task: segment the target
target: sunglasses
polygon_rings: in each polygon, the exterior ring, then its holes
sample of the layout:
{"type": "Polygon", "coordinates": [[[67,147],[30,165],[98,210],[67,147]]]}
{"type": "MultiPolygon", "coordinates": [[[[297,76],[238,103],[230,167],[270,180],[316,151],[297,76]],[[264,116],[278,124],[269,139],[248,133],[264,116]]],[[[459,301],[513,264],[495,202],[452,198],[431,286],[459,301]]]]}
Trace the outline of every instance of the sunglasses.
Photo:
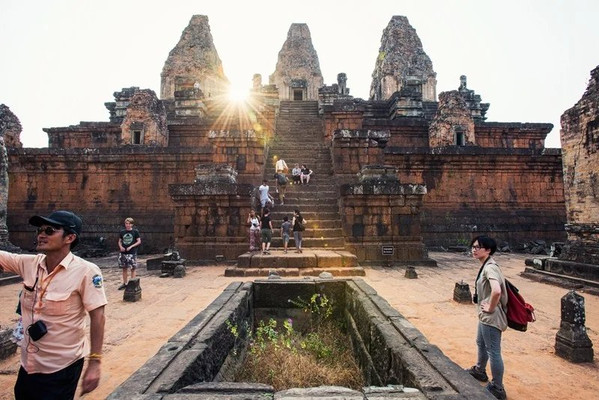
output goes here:
{"type": "Polygon", "coordinates": [[[42,233],[43,233],[48,236],[50,236],[59,231],[60,229],[53,228],[53,227],[48,226],[44,228],[40,227],[37,228],[37,233],[38,235],[42,233]]]}

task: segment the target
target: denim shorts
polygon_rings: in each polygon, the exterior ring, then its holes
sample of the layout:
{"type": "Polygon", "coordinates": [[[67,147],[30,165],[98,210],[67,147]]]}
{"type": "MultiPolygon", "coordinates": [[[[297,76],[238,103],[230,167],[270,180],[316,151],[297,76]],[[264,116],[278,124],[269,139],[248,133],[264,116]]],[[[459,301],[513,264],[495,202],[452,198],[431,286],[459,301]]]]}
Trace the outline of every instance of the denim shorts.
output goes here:
{"type": "Polygon", "coordinates": [[[289,233],[283,233],[282,237],[284,242],[284,243],[288,243],[290,238],[289,233]]]}

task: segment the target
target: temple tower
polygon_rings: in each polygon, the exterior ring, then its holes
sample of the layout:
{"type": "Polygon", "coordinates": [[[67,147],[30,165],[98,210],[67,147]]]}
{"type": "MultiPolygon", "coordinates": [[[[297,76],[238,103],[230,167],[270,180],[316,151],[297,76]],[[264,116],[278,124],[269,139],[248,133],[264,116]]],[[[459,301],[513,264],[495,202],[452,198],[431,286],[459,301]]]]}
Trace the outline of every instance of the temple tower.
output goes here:
{"type": "Polygon", "coordinates": [[[418,81],[422,88],[422,101],[436,101],[436,76],[430,59],[423,49],[422,44],[415,30],[409,23],[408,19],[404,16],[393,16],[388,25],[383,32],[381,44],[372,77],[373,78],[370,91],[370,100],[388,100],[392,94],[400,90],[408,80],[412,82],[418,81]]]}
{"type": "Polygon", "coordinates": [[[561,116],[561,139],[567,219],[566,230],[568,234],[568,241],[559,259],[587,264],[599,265],[599,172],[598,168],[599,162],[599,66],[591,71],[591,77],[586,91],[578,102],[561,116]]]}
{"type": "Polygon", "coordinates": [[[192,86],[201,90],[206,97],[214,97],[227,92],[230,83],[224,74],[221,60],[214,45],[207,16],[201,15],[194,15],[191,19],[189,25],[185,28],[177,45],[171,50],[161,73],[161,100],[173,100],[175,96],[175,91],[188,88],[177,88],[177,82],[193,82],[192,86]]]}
{"type": "Polygon", "coordinates": [[[0,103],[0,249],[7,250],[13,250],[14,246],[9,241],[7,222],[7,209],[9,184],[7,147],[22,147],[20,136],[22,129],[19,119],[14,115],[6,105],[0,103]]]}
{"type": "Polygon", "coordinates": [[[279,100],[318,100],[318,89],[323,86],[323,79],[320,68],[317,54],[312,44],[310,31],[306,23],[293,23],[288,32],[287,39],[279,53],[275,71],[270,77],[270,83],[276,85],[279,91],[279,100]]]}
{"type": "Polygon", "coordinates": [[[459,91],[440,92],[438,109],[429,126],[429,146],[432,148],[436,147],[455,146],[463,146],[475,143],[475,125],[469,108],[467,103],[461,95],[459,91]]]}

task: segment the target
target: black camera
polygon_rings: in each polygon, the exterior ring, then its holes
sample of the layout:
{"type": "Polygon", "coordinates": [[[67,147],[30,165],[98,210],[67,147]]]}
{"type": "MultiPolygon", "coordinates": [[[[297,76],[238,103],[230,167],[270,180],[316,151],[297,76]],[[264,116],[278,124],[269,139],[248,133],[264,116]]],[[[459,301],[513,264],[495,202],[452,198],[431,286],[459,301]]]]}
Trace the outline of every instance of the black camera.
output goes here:
{"type": "Polygon", "coordinates": [[[476,304],[478,304],[478,298],[477,294],[474,294],[472,297],[472,302],[476,304]]]}
{"type": "Polygon", "coordinates": [[[47,328],[45,324],[42,320],[38,320],[27,328],[29,335],[33,341],[36,341],[42,338],[47,332],[47,328]]]}

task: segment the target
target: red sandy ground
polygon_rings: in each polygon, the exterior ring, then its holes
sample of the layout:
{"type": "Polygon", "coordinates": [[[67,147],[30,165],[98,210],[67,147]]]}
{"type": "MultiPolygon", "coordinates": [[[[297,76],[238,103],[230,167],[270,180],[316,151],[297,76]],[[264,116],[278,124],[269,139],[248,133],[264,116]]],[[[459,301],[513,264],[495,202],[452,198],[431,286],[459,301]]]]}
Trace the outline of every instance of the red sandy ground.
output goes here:
{"type": "MultiPolygon", "coordinates": [[[[223,277],[224,266],[190,267],[184,279],[163,278],[141,271],[142,300],[135,303],[122,302],[123,292],[117,290],[121,271],[114,268],[103,269],[108,300],[106,330],[101,382],[99,388],[81,399],[104,399],[159,349],[162,344],[219,295],[229,283],[241,279],[223,277]]],[[[535,306],[537,319],[525,333],[509,330],[505,332],[502,343],[505,366],[505,386],[510,400],[560,400],[566,398],[599,399],[599,370],[596,363],[572,364],[554,354],[555,335],[560,326],[560,300],[569,290],[532,281],[518,275],[524,270],[524,255],[507,254],[495,256],[506,276],[520,289],[526,300],[535,306]]],[[[449,357],[462,367],[470,367],[476,360],[475,332],[477,321],[473,305],[458,304],[452,300],[455,283],[463,280],[471,285],[479,268],[476,261],[462,254],[430,253],[439,263],[439,268],[417,268],[419,278],[415,280],[405,279],[403,269],[367,268],[365,281],[409,320],[449,357]]],[[[21,284],[0,287],[0,326],[14,326],[15,318],[14,309],[21,284]]],[[[12,391],[20,358],[16,355],[0,362],[0,400],[13,399],[12,391]]],[[[599,297],[580,292],[586,299],[586,327],[595,349],[599,349],[599,297]]],[[[100,266],[109,267],[116,265],[116,257],[95,260],[100,266]]]]}

